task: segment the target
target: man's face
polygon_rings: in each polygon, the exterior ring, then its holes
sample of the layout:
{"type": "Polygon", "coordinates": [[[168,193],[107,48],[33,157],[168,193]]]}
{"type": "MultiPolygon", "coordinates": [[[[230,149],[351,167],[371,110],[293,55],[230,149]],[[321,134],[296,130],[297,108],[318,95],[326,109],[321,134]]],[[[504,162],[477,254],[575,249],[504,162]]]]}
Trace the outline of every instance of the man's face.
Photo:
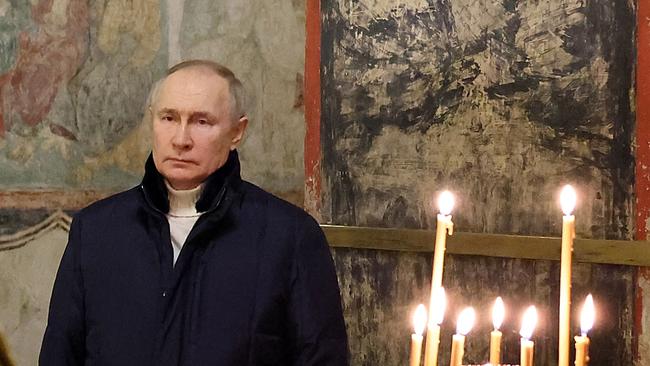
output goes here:
{"type": "Polygon", "coordinates": [[[227,80],[204,68],[197,67],[180,70],[168,76],[163,82],[151,108],[153,120],[153,158],[157,169],[175,189],[184,190],[196,187],[226,162],[230,150],[235,149],[240,142],[247,125],[246,116],[234,121],[230,112],[231,100],[227,80]]]}

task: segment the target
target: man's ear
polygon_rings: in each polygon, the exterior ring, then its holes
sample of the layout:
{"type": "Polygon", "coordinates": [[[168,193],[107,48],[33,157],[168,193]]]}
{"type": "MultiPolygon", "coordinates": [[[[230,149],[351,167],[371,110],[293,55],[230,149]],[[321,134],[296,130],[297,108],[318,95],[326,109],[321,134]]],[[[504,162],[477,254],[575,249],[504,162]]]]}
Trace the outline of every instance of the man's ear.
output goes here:
{"type": "Polygon", "coordinates": [[[240,143],[243,137],[248,124],[248,119],[247,115],[243,115],[240,119],[235,122],[233,139],[231,141],[231,146],[230,150],[235,150],[240,143]]]}

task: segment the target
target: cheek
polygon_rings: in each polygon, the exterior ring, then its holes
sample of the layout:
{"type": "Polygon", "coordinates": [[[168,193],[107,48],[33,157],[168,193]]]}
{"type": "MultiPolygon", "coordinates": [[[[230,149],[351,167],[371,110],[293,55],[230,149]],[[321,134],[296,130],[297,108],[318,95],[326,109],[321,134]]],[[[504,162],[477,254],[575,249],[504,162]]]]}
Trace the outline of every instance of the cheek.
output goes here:
{"type": "Polygon", "coordinates": [[[217,136],[212,136],[208,138],[204,136],[203,138],[195,139],[195,143],[194,147],[196,150],[200,150],[200,154],[209,158],[213,162],[219,162],[223,160],[230,150],[230,140],[222,135],[217,136]]]}
{"type": "Polygon", "coordinates": [[[155,148],[156,147],[161,148],[165,146],[165,141],[169,141],[169,129],[164,128],[155,122],[152,129],[153,144],[155,148]]]}

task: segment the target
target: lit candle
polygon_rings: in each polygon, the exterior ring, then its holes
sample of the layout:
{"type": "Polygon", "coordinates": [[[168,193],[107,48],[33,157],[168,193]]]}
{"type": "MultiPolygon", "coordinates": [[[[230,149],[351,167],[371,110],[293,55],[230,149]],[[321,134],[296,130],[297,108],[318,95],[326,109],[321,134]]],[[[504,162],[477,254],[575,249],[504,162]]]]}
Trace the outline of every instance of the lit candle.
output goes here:
{"type": "Polygon", "coordinates": [[[450,215],[454,205],[454,196],[448,191],[443,191],[438,198],[438,204],[440,212],[437,216],[437,225],[436,238],[434,252],[432,282],[432,296],[435,289],[442,286],[442,277],[444,262],[444,256],[446,244],[446,239],[447,231],[451,236],[453,233],[453,223],[450,215]]]}
{"type": "Polygon", "coordinates": [[[495,365],[499,365],[501,362],[500,352],[501,344],[502,334],[499,329],[504,319],[505,311],[504,304],[501,297],[497,297],[492,312],[492,318],[494,329],[491,333],[490,350],[490,364],[495,365]]]}
{"type": "Polygon", "coordinates": [[[453,335],[451,353],[450,366],[461,366],[464,353],[464,343],[466,334],[471,330],[475,321],[475,312],[473,308],[470,307],[465,309],[460,313],[457,324],[457,330],[455,335],[453,335]]]}
{"type": "Polygon", "coordinates": [[[537,322],[537,312],[535,306],[530,306],[525,312],[523,317],[522,326],[520,331],[521,339],[520,366],[533,366],[534,346],[534,342],[530,340],[531,337],[537,322]]]}
{"type": "Polygon", "coordinates": [[[427,329],[427,337],[425,349],[425,366],[436,366],[437,364],[440,334],[440,326],[443,322],[446,305],[445,291],[443,287],[438,287],[435,291],[432,301],[427,329]]]}
{"type": "Polygon", "coordinates": [[[590,293],[586,299],[581,312],[581,336],[575,336],[575,347],[576,355],[575,366],[587,366],[589,362],[589,345],[590,341],[587,335],[588,331],[592,328],[594,322],[595,314],[593,299],[592,295],[590,293]]]}
{"type": "MultiPolygon", "coordinates": [[[[432,326],[432,321],[438,318],[433,312],[440,309],[440,304],[436,304],[437,299],[438,289],[442,287],[442,276],[444,264],[444,258],[446,243],[446,233],[453,234],[453,223],[450,215],[454,205],[454,196],[448,191],[443,191],[438,198],[438,207],[440,212],[437,216],[436,241],[435,240],[433,263],[431,287],[429,313],[429,325],[427,331],[427,339],[425,351],[425,366],[436,366],[439,340],[439,325],[442,321],[436,326],[432,326]]],[[[444,313],[444,304],[441,311],[444,313]]]]}
{"type": "Polygon", "coordinates": [[[411,335],[411,347],[410,362],[410,366],[420,366],[421,352],[423,338],[422,334],[425,328],[427,315],[426,310],[423,304],[420,304],[417,308],[414,314],[413,318],[413,322],[415,333],[411,335]]]}
{"type": "Polygon", "coordinates": [[[562,210],[564,213],[562,235],[560,286],[559,331],[559,351],[558,366],[569,366],[570,331],[570,306],[571,284],[571,269],[573,246],[573,240],[575,236],[575,217],[571,214],[576,204],[576,192],[570,185],[566,185],[561,192],[560,198],[562,210]]]}

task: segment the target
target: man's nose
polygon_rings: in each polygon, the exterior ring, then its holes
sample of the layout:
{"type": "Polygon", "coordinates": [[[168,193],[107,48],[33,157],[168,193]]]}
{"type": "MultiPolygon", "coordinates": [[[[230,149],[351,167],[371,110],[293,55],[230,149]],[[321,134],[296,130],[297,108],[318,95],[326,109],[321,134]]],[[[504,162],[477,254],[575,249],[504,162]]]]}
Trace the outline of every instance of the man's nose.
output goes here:
{"type": "Polygon", "coordinates": [[[185,122],[181,122],[183,123],[178,124],[175,131],[172,141],[173,146],[177,149],[182,150],[187,150],[191,148],[193,143],[191,138],[189,125],[185,122]]]}

